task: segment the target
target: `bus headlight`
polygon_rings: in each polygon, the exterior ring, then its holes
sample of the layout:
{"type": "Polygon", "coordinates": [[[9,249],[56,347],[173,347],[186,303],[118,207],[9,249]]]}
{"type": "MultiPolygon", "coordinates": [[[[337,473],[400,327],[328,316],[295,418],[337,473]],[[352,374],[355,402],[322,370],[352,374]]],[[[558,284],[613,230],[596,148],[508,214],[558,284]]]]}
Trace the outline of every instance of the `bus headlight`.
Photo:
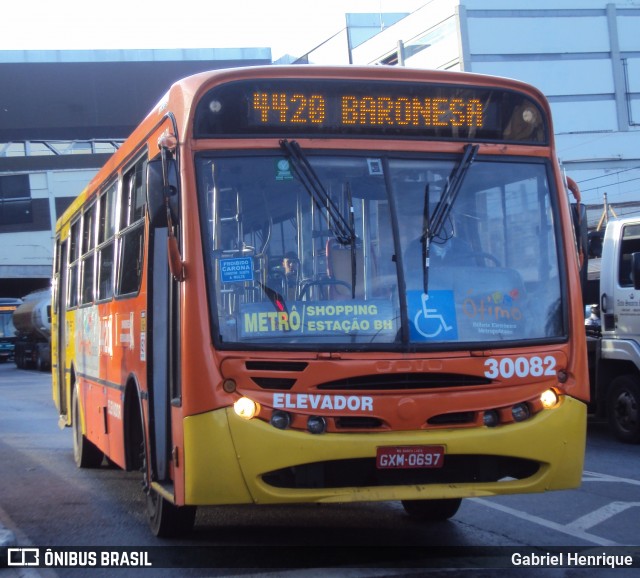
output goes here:
{"type": "Polygon", "coordinates": [[[315,434],[320,434],[325,432],[327,426],[326,421],[323,417],[319,416],[310,416],[307,422],[307,429],[310,433],[315,434]]]}
{"type": "Polygon", "coordinates": [[[242,397],[234,403],[234,410],[237,415],[247,420],[251,419],[256,416],[259,412],[259,405],[252,400],[246,397],[242,397]]]}
{"type": "Polygon", "coordinates": [[[483,418],[483,422],[485,426],[490,427],[496,427],[499,423],[499,413],[495,410],[489,410],[484,412],[483,418]]]}
{"type": "Polygon", "coordinates": [[[529,407],[526,403],[520,403],[512,407],[512,417],[516,422],[520,422],[525,420],[529,418],[531,414],[529,407]]]}
{"type": "Polygon", "coordinates": [[[551,409],[555,407],[559,404],[560,399],[558,393],[553,389],[548,389],[543,392],[540,397],[540,400],[542,404],[544,409],[551,409]]]}
{"type": "Polygon", "coordinates": [[[284,430],[290,427],[291,421],[291,416],[286,412],[278,410],[273,412],[270,422],[272,426],[278,429],[284,430]]]}

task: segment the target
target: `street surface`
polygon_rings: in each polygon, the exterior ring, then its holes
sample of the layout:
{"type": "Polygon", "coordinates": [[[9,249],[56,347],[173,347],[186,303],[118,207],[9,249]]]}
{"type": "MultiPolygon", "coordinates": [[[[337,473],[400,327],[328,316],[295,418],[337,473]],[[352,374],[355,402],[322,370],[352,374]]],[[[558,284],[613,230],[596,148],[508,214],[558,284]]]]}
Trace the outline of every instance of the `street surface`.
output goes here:
{"type": "MultiPolygon", "coordinates": [[[[466,570],[465,576],[505,576],[505,569],[491,570],[491,556],[504,557],[514,549],[523,554],[545,555],[557,548],[571,548],[591,555],[632,553],[635,569],[526,568],[516,567],[507,570],[509,576],[637,576],[640,557],[640,446],[624,445],[614,440],[603,424],[590,423],[583,485],[581,489],[543,494],[467,499],[451,521],[427,526],[408,519],[399,503],[273,506],[230,506],[198,509],[195,533],[188,539],[176,541],[159,540],[151,535],[144,516],[144,502],[139,473],[129,473],[105,466],[96,470],[77,470],[73,461],[71,431],[58,429],[56,411],[50,397],[50,374],[16,369],[14,363],[0,364],[0,533],[3,526],[14,533],[19,546],[57,547],[196,547],[174,549],[181,560],[193,552],[195,557],[206,551],[206,560],[219,559],[214,568],[148,569],[146,576],[219,576],[242,575],[299,577],[424,575],[451,576],[461,573],[456,568],[475,567],[475,555],[487,560],[484,570],[466,570]]],[[[9,576],[139,576],[141,569],[54,569],[0,569],[9,576]]]]}

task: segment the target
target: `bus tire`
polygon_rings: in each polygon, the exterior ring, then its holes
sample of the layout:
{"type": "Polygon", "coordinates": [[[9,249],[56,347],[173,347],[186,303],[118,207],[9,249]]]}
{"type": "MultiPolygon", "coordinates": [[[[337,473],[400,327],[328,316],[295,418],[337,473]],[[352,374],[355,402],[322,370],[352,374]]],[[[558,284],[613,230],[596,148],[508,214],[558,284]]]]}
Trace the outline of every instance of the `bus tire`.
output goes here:
{"type": "MultiPolygon", "coordinates": [[[[189,534],[192,530],[195,522],[196,506],[177,506],[166,499],[151,487],[146,445],[143,440],[140,445],[141,449],[140,457],[141,469],[143,476],[143,485],[146,495],[146,513],[151,531],[155,536],[165,538],[177,538],[189,534]]],[[[137,425],[140,427],[139,438],[144,440],[144,434],[141,423],[137,425]]]]}
{"type": "Polygon", "coordinates": [[[453,499],[419,500],[404,500],[401,502],[405,511],[411,518],[422,521],[431,522],[444,521],[454,516],[457,512],[461,504],[462,498],[455,498],[453,499]]]}
{"type": "Polygon", "coordinates": [[[45,362],[40,352],[38,351],[36,355],[36,360],[35,365],[37,370],[41,372],[42,372],[46,371],[47,367],[45,362]]]}
{"type": "Polygon", "coordinates": [[[156,491],[151,488],[147,492],[147,499],[146,497],[148,519],[151,530],[154,535],[158,537],[169,538],[177,538],[189,534],[192,530],[195,522],[196,506],[184,506],[180,507],[176,506],[164,498],[156,491]]]}
{"type": "Polygon", "coordinates": [[[83,435],[80,420],[79,403],[78,399],[77,388],[74,388],[72,399],[72,419],[74,460],[78,468],[95,468],[100,467],[104,458],[104,453],[83,435]]]}
{"type": "Polygon", "coordinates": [[[609,424],[616,438],[625,443],[640,443],[640,379],[634,375],[623,375],[616,378],[611,382],[607,402],[608,418],[609,424]]]}

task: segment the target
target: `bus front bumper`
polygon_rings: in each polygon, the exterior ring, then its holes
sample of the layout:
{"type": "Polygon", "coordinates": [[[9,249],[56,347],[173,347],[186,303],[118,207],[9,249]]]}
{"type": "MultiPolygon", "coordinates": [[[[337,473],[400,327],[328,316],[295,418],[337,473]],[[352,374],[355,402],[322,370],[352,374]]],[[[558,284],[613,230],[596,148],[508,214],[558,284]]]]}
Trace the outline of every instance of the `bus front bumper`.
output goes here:
{"type": "Polygon", "coordinates": [[[337,502],[459,498],[518,493],[529,493],[578,487],[581,481],[585,447],[587,407],[584,403],[566,396],[559,407],[539,412],[527,421],[500,426],[373,433],[335,433],[315,434],[291,430],[280,430],[259,419],[247,420],[237,417],[231,408],[189,417],[184,420],[185,460],[185,504],[201,505],[254,503],[337,502]],[[377,447],[443,446],[445,451],[443,467],[438,469],[400,469],[382,472],[376,468],[377,447]]]}

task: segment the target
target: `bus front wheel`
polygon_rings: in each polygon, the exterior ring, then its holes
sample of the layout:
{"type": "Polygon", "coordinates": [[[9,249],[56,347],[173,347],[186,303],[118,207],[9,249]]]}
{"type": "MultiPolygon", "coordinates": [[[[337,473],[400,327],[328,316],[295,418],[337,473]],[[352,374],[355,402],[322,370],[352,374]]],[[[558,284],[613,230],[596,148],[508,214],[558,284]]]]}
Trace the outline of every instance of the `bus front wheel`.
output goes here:
{"type": "Polygon", "coordinates": [[[184,506],[180,507],[176,506],[164,498],[154,490],[150,488],[147,492],[147,511],[149,523],[154,536],[169,538],[182,536],[190,533],[194,526],[196,511],[196,507],[192,506],[184,506]]]}
{"type": "MultiPolygon", "coordinates": [[[[143,484],[146,495],[146,510],[148,521],[152,532],[156,537],[173,538],[180,537],[190,533],[195,523],[196,506],[176,506],[157,492],[151,485],[149,478],[150,474],[148,468],[148,455],[145,443],[141,441],[141,470],[144,476],[143,484]]],[[[143,433],[140,429],[140,438],[142,439],[143,433]]]]}
{"type": "Polygon", "coordinates": [[[454,499],[418,500],[404,500],[401,502],[406,512],[411,518],[422,521],[431,522],[444,521],[454,516],[457,512],[461,504],[462,498],[456,498],[454,499]]]}

